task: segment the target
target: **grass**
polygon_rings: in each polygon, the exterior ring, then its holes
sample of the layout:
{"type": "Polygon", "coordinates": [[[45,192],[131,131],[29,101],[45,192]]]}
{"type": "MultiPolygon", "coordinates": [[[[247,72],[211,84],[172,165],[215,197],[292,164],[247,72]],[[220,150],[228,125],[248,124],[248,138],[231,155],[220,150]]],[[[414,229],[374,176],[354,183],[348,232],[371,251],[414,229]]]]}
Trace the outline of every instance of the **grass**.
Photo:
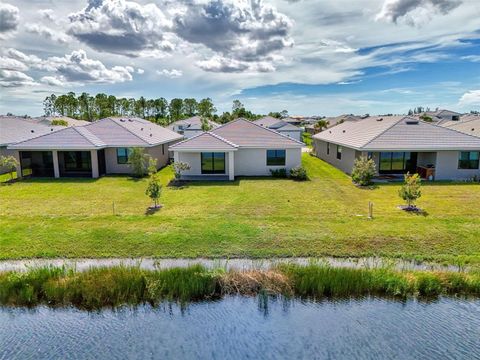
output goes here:
{"type": "Polygon", "coordinates": [[[155,305],[163,301],[184,303],[222,297],[227,294],[250,295],[264,294],[317,299],[328,298],[344,298],[368,296],[383,296],[404,298],[412,296],[427,297],[435,297],[442,295],[480,296],[480,274],[470,273],[413,272],[397,272],[386,269],[345,269],[312,264],[308,266],[284,265],[276,269],[241,272],[231,271],[226,273],[220,270],[208,270],[198,265],[185,268],[177,268],[151,271],[133,267],[93,268],[83,272],[52,267],[33,269],[26,273],[10,272],[0,273],[0,305],[15,306],[35,306],[43,303],[52,306],[75,306],[89,310],[110,307],[148,303],[155,305]]]}
{"type": "Polygon", "coordinates": [[[308,147],[312,147],[312,134],[311,134],[307,132],[303,132],[302,135],[302,140],[308,147]]]}
{"type": "MultiPolygon", "coordinates": [[[[427,212],[422,215],[409,214],[396,208],[402,202],[398,196],[399,184],[380,185],[370,190],[360,189],[352,185],[350,178],[337,169],[314,157],[304,153],[303,162],[311,181],[297,182],[286,179],[257,178],[241,179],[231,182],[208,182],[192,183],[182,188],[164,187],[160,201],[164,208],[152,215],[145,215],[146,208],[152,204],[144,193],[147,183],[147,179],[133,180],[127,177],[104,177],[97,180],[89,179],[27,180],[0,186],[0,258],[111,257],[211,257],[370,256],[401,257],[455,263],[480,263],[480,211],[480,186],[476,184],[458,184],[446,183],[424,184],[418,205],[427,212]],[[374,220],[367,219],[369,201],[374,202],[374,220]]],[[[170,168],[160,170],[161,181],[165,186],[173,176],[170,168]]]]}

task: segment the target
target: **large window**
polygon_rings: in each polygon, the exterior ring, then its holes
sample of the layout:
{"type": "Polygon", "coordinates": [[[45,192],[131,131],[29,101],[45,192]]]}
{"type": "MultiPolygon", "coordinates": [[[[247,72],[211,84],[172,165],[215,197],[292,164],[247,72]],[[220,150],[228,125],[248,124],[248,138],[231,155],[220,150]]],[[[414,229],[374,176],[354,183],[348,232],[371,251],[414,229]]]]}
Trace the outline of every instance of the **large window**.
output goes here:
{"type": "Polygon", "coordinates": [[[338,145],[337,146],[337,151],[336,155],[337,159],[341,160],[342,156],[342,152],[343,150],[342,146],[338,145]]]}
{"type": "Polygon", "coordinates": [[[404,172],[408,170],[414,170],[413,167],[415,167],[413,163],[412,153],[408,152],[380,152],[380,161],[379,172],[386,172],[399,173],[404,172]]]}
{"type": "Polygon", "coordinates": [[[128,164],[129,162],[129,156],[131,152],[131,149],[129,148],[117,148],[117,164],[128,164]]]}
{"type": "Polygon", "coordinates": [[[225,174],[225,153],[221,152],[201,152],[201,174],[225,174]]]}
{"type": "Polygon", "coordinates": [[[267,150],[267,166],[285,166],[286,162],[286,150],[267,150]]]}
{"type": "Polygon", "coordinates": [[[459,157],[458,168],[461,169],[479,169],[479,152],[460,152],[459,157]]]}

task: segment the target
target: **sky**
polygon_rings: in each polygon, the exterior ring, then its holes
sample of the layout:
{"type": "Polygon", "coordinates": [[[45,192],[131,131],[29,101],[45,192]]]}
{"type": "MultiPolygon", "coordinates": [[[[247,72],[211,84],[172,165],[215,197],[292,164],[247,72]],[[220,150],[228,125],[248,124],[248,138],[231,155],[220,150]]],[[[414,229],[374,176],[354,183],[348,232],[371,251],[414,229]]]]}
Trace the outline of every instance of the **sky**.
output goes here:
{"type": "Polygon", "coordinates": [[[99,0],[62,1],[57,0],[0,0],[0,114],[9,112],[37,116],[43,113],[42,101],[48,95],[72,92],[107,93],[119,97],[212,98],[219,112],[230,111],[233,99],[239,99],[250,110],[260,114],[287,109],[291,115],[387,114],[401,114],[416,106],[445,108],[461,112],[480,109],[480,0],[249,0],[174,0],[154,1],[99,0]]]}

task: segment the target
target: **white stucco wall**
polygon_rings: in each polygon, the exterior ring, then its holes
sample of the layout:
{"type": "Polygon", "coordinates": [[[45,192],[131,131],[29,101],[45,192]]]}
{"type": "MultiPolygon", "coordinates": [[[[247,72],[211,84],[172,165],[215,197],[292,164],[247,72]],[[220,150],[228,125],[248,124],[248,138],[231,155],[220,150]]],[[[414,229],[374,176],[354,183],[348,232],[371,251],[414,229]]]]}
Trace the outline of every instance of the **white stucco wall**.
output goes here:
{"type": "Polygon", "coordinates": [[[476,175],[480,177],[480,169],[458,169],[459,151],[437,151],[436,173],[435,180],[462,180],[469,179],[476,175]]]}
{"type": "MultiPolygon", "coordinates": [[[[301,149],[286,149],[286,166],[267,166],[266,163],[266,149],[246,149],[242,148],[234,152],[234,176],[271,176],[270,169],[275,169],[286,168],[288,172],[292,168],[301,165],[301,149]]],[[[201,156],[199,152],[194,153],[186,152],[177,152],[178,161],[189,163],[191,169],[182,174],[189,176],[197,176],[201,175],[201,156]]],[[[228,159],[228,153],[226,153],[226,170],[225,174],[228,174],[230,165],[228,159]]]]}
{"type": "Polygon", "coordinates": [[[354,161],[356,157],[360,157],[362,153],[353,149],[342,146],[342,156],[340,160],[336,158],[337,152],[337,145],[330,143],[330,151],[327,155],[327,142],[317,139],[313,139],[315,152],[316,156],[338,168],[344,172],[350,174],[354,165],[354,161]]]}

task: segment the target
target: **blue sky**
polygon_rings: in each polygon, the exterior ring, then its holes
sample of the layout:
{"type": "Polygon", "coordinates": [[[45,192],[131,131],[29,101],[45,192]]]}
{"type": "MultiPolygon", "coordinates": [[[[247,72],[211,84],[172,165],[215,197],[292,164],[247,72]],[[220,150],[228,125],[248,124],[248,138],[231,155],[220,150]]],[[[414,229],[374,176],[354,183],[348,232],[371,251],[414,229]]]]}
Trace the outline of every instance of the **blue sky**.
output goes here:
{"type": "Polygon", "coordinates": [[[480,110],[480,3],[475,0],[364,0],[360,1],[324,0],[210,0],[137,2],[122,0],[93,0],[84,2],[8,0],[0,3],[0,113],[41,115],[43,98],[50,93],[80,92],[105,93],[130,97],[211,97],[220,111],[230,110],[233,99],[240,99],[248,109],[260,113],[286,109],[292,114],[314,115],[403,113],[416,106],[440,107],[459,111],[480,110]]]}

